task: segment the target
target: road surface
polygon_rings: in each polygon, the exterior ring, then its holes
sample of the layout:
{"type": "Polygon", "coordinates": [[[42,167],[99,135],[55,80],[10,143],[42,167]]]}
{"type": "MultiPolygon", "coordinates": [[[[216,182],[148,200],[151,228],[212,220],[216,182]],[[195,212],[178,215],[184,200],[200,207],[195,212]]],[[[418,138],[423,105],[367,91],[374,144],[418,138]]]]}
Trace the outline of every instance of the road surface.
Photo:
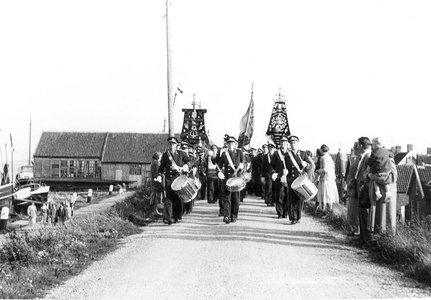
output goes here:
{"type": "Polygon", "coordinates": [[[320,220],[304,214],[300,224],[290,225],[287,219],[277,219],[274,207],[267,207],[262,200],[250,197],[241,204],[237,223],[225,224],[218,215],[218,205],[198,200],[191,215],[185,215],[182,222],[168,226],[158,222],[143,228],[143,232],[125,239],[120,248],[102,260],[94,263],[82,273],[50,291],[45,299],[124,299],[354,299],[430,297],[430,292],[422,288],[416,281],[406,278],[400,273],[370,261],[365,250],[350,246],[343,235],[332,230],[320,220]]]}

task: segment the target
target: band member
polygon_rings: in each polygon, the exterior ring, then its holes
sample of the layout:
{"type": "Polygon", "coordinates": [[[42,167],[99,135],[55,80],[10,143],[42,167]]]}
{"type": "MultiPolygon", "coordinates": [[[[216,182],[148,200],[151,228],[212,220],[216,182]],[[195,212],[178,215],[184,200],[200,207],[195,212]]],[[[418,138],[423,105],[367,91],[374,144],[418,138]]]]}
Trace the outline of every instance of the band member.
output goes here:
{"type": "Polygon", "coordinates": [[[216,165],[219,159],[219,153],[217,145],[212,145],[211,149],[208,154],[206,161],[207,177],[207,195],[208,203],[216,203],[219,196],[219,190],[220,188],[219,179],[217,176],[217,169],[216,165]]]}
{"type": "Polygon", "coordinates": [[[220,172],[219,171],[218,176],[222,181],[223,199],[224,217],[223,221],[227,224],[231,222],[236,222],[238,215],[240,199],[240,192],[230,192],[226,187],[226,182],[231,178],[238,175],[238,173],[244,168],[243,163],[244,159],[242,151],[236,149],[238,141],[233,137],[231,135],[227,141],[227,150],[223,152],[219,161],[218,165],[220,169],[224,168],[224,173],[220,172]]]}
{"type": "Polygon", "coordinates": [[[206,192],[207,176],[207,169],[206,165],[207,157],[206,153],[203,151],[202,147],[198,146],[197,149],[197,154],[198,158],[197,159],[198,173],[198,177],[200,181],[201,185],[201,187],[198,193],[197,199],[202,200],[207,200],[206,192]]]}
{"type": "MultiPolygon", "coordinates": [[[[244,148],[242,149],[244,160],[243,164],[244,166],[244,174],[246,174],[250,175],[251,178],[252,174],[252,165],[251,158],[249,152],[245,149],[244,148]]],[[[253,189],[253,184],[249,177],[248,181],[249,179],[248,183],[246,180],[246,188],[240,191],[240,202],[244,202],[243,201],[248,191],[250,195],[251,194],[253,189]]]]}
{"type": "Polygon", "coordinates": [[[288,172],[287,176],[286,176],[288,188],[289,218],[292,224],[300,223],[301,215],[303,208],[304,200],[290,187],[296,178],[297,178],[304,172],[308,175],[309,179],[314,171],[315,167],[314,163],[307,154],[306,151],[298,150],[299,142],[299,137],[291,135],[288,140],[292,149],[287,153],[286,160],[286,164],[288,172]]]}
{"type": "Polygon", "coordinates": [[[286,176],[288,172],[287,168],[286,159],[288,151],[289,143],[287,137],[283,136],[280,140],[280,149],[277,150],[272,158],[271,165],[272,170],[271,173],[271,178],[273,182],[274,188],[274,200],[276,201],[275,205],[278,218],[287,218],[289,208],[288,203],[288,193],[286,176]]]}
{"type": "Polygon", "coordinates": [[[273,182],[271,176],[272,170],[271,164],[273,160],[273,156],[276,150],[274,145],[276,144],[270,143],[267,145],[263,145],[262,148],[264,152],[262,156],[262,162],[261,181],[264,187],[264,195],[265,203],[269,206],[275,206],[275,202],[273,198],[273,182]]]}
{"type": "Polygon", "coordinates": [[[175,224],[181,219],[183,213],[182,208],[182,202],[180,198],[172,189],[171,185],[174,180],[183,173],[187,174],[189,170],[189,166],[188,164],[190,160],[188,154],[184,151],[177,150],[178,140],[174,137],[170,137],[167,139],[168,143],[168,150],[163,153],[160,163],[158,181],[162,183],[162,174],[165,174],[165,180],[166,200],[163,215],[163,222],[168,225],[172,224],[172,219],[175,224]]]}

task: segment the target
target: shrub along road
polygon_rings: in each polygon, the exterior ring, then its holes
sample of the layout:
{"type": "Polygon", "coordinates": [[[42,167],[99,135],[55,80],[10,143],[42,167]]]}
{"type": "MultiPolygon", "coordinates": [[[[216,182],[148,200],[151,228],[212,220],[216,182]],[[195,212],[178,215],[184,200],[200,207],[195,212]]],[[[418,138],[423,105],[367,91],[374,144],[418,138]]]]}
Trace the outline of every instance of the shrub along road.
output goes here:
{"type": "Polygon", "coordinates": [[[218,205],[198,201],[190,215],[185,215],[182,222],[170,226],[157,222],[145,227],[142,233],[126,238],[120,248],[102,260],[94,263],[80,275],[72,278],[62,285],[50,291],[46,299],[159,299],[350,299],[431,297],[431,293],[417,282],[404,277],[401,273],[371,262],[365,250],[350,246],[344,235],[333,231],[320,220],[304,214],[300,224],[290,225],[287,219],[277,219],[274,208],[265,206],[261,199],[248,198],[241,204],[238,222],[226,225],[218,215],[218,205]]]}

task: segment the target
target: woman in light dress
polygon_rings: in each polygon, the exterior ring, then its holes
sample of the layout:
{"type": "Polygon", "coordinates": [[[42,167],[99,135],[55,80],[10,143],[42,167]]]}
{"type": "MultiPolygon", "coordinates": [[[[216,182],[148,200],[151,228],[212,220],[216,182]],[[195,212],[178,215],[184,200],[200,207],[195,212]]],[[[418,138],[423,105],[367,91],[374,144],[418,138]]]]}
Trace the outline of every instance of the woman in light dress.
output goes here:
{"type": "Polygon", "coordinates": [[[319,148],[323,151],[323,155],[320,160],[320,168],[316,172],[319,176],[318,190],[317,199],[319,204],[319,208],[325,213],[330,210],[332,210],[332,203],[339,203],[339,196],[337,187],[336,182],[336,177],[335,173],[334,162],[328,152],[329,150],[328,146],[323,145],[319,148]]]}

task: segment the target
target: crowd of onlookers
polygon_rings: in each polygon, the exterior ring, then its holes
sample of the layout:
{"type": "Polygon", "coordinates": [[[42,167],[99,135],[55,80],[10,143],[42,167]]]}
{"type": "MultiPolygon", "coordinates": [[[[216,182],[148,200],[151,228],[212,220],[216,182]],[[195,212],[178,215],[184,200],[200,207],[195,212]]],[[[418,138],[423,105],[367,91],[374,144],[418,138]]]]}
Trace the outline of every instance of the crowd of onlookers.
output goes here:
{"type": "Polygon", "coordinates": [[[39,220],[40,224],[45,225],[53,225],[62,224],[67,221],[71,219],[77,199],[77,193],[73,193],[72,195],[66,195],[66,199],[57,202],[50,196],[48,197],[47,202],[43,203],[38,211],[33,201],[27,208],[27,213],[29,220],[29,226],[32,227],[37,223],[37,217],[40,216],[39,220]]]}

